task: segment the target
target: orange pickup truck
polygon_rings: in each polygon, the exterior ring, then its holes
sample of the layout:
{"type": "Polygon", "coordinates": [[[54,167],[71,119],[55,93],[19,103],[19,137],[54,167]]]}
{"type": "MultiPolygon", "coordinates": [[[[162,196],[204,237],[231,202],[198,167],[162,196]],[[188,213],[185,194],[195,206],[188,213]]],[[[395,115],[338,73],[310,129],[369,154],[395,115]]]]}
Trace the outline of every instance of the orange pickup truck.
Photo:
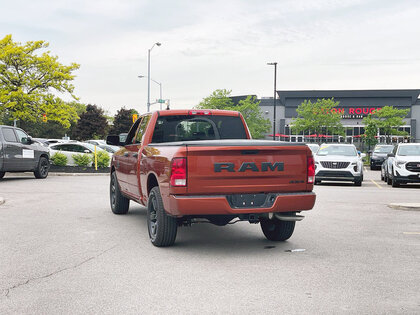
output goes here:
{"type": "Polygon", "coordinates": [[[178,227],[204,222],[209,222],[220,226],[241,221],[260,224],[266,238],[273,241],[284,241],[292,236],[296,222],[304,218],[299,212],[313,208],[316,197],[312,191],[314,182],[314,163],[311,150],[304,144],[262,140],[252,140],[249,131],[241,114],[234,111],[212,110],[164,110],[142,115],[132,126],[123,144],[118,136],[107,136],[107,143],[122,146],[112,157],[111,166],[110,197],[111,208],[114,214],[127,214],[129,207],[129,201],[132,200],[147,207],[147,220],[150,239],[154,246],[170,246],[174,244],[178,227]]]}

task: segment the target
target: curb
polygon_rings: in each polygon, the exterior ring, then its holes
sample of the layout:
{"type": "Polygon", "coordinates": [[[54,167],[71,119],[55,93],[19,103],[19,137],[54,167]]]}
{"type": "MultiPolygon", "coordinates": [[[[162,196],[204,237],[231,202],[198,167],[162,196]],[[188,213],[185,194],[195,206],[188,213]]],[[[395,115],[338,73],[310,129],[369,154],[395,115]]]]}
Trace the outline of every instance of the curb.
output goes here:
{"type": "Polygon", "coordinates": [[[392,203],[387,206],[394,209],[402,210],[417,211],[419,211],[420,209],[420,203],[392,203]]]}
{"type": "Polygon", "coordinates": [[[0,205],[4,204],[5,203],[5,199],[2,197],[0,197],[0,205]]]}

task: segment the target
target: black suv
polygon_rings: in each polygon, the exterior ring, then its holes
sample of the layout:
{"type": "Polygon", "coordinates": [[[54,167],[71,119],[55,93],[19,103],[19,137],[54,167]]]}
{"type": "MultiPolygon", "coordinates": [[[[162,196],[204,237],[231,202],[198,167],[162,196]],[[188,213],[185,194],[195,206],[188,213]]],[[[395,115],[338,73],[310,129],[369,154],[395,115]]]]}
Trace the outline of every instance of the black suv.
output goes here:
{"type": "Polygon", "coordinates": [[[387,154],[392,152],[393,148],[394,150],[394,145],[378,144],[373,148],[375,149],[371,152],[370,161],[370,169],[372,170],[377,169],[381,169],[382,164],[387,157],[387,154]]]}
{"type": "Polygon", "coordinates": [[[45,178],[48,176],[49,166],[49,149],[32,140],[31,137],[26,134],[26,132],[19,128],[8,126],[0,125],[0,180],[5,174],[5,172],[22,172],[33,171],[36,178],[45,178]]]}

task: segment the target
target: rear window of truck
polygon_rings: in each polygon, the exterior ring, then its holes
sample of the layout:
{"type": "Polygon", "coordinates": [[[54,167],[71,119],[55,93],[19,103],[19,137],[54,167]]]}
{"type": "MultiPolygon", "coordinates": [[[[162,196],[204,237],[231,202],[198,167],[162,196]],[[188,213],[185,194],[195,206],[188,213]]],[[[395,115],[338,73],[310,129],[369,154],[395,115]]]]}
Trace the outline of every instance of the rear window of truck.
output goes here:
{"type": "Polygon", "coordinates": [[[184,141],[205,140],[232,139],[247,139],[245,129],[241,119],[237,116],[214,116],[208,115],[204,116],[188,115],[176,115],[174,116],[164,116],[158,117],[155,127],[152,140],[153,143],[184,141]]]}

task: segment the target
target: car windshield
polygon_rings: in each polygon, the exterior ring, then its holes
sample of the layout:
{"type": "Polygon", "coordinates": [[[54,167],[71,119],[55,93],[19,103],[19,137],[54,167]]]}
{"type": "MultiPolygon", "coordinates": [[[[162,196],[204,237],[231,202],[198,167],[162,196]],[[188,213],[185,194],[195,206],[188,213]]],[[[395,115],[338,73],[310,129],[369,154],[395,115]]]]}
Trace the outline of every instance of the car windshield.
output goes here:
{"type": "Polygon", "coordinates": [[[374,150],[374,153],[389,153],[393,150],[394,146],[376,146],[374,150]]]}
{"type": "Polygon", "coordinates": [[[398,150],[398,155],[403,156],[420,156],[420,145],[406,145],[404,146],[400,146],[398,150]]]}
{"type": "Polygon", "coordinates": [[[332,155],[343,156],[354,156],[358,155],[354,147],[350,146],[330,145],[328,146],[324,146],[320,148],[317,154],[317,155],[322,156],[332,155]]]}
{"type": "Polygon", "coordinates": [[[100,145],[100,149],[101,148],[110,153],[114,153],[120,149],[121,148],[117,146],[107,145],[100,145]]]}
{"type": "Polygon", "coordinates": [[[311,150],[313,154],[316,154],[318,152],[319,148],[320,147],[316,144],[307,144],[307,145],[311,150]]]}

